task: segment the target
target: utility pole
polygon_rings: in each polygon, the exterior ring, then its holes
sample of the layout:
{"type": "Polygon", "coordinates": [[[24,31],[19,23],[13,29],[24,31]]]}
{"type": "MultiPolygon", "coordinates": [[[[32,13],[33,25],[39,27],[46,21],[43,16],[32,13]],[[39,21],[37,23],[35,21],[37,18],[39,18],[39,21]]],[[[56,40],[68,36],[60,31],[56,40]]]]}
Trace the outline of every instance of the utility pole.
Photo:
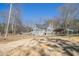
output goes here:
{"type": "Polygon", "coordinates": [[[12,7],[12,3],[10,4],[9,15],[7,25],[6,27],[4,39],[6,39],[8,34],[9,25],[11,17],[11,13],[12,7]]]}

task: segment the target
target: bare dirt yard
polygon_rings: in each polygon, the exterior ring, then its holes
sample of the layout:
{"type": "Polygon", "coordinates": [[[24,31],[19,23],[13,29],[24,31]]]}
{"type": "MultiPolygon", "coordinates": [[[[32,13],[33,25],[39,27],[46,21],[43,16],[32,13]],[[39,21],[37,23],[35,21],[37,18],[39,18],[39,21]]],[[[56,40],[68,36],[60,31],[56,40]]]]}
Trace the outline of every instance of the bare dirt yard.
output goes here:
{"type": "Polygon", "coordinates": [[[79,36],[39,36],[25,35],[9,35],[7,38],[7,40],[3,40],[3,37],[0,37],[0,55],[3,56],[79,56],[79,36]]]}

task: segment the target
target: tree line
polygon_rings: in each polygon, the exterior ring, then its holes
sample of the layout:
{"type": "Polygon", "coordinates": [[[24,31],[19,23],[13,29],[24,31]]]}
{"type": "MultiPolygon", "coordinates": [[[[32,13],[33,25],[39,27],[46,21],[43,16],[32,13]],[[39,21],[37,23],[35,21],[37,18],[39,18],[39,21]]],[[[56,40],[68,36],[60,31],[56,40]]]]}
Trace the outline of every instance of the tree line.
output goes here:
{"type": "MultiPolygon", "coordinates": [[[[48,19],[48,21],[46,22],[49,26],[50,23],[54,28],[55,29],[64,29],[64,33],[67,34],[70,32],[68,31],[75,33],[79,33],[79,4],[75,3],[77,4],[73,3],[69,3],[67,4],[68,3],[64,4],[58,7],[57,9],[59,12],[59,16],[55,16],[54,19],[48,19]]],[[[29,32],[33,30],[34,29],[28,26],[25,26],[22,24],[21,11],[19,7],[18,6],[20,5],[16,4],[13,4],[10,17],[10,21],[9,25],[8,32],[9,33],[15,34],[23,32],[29,32]]],[[[6,31],[8,20],[9,15],[9,11],[7,10],[3,11],[0,12],[1,21],[3,22],[0,22],[0,31],[1,35],[4,35],[6,31]]]]}
{"type": "MultiPolygon", "coordinates": [[[[33,29],[31,27],[27,26],[25,26],[22,24],[21,11],[18,4],[13,4],[12,8],[11,9],[10,22],[9,21],[8,32],[6,33],[17,34],[21,34],[21,33],[26,31],[27,32],[31,31],[33,29]]],[[[9,10],[4,10],[0,12],[1,20],[2,22],[0,24],[0,31],[1,35],[5,35],[5,33],[7,29],[6,30],[7,27],[9,14],[9,10]]]]}
{"type": "Polygon", "coordinates": [[[79,33],[79,4],[75,3],[77,4],[73,3],[69,3],[71,4],[67,3],[65,4],[64,4],[58,7],[57,9],[59,12],[59,16],[54,17],[54,19],[52,20],[48,20],[48,23],[52,23],[52,25],[53,25],[55,29],[63,29],[64,30],[64,34],[68,34],[72,32],[74,34],[75,34],[79,33]]]}

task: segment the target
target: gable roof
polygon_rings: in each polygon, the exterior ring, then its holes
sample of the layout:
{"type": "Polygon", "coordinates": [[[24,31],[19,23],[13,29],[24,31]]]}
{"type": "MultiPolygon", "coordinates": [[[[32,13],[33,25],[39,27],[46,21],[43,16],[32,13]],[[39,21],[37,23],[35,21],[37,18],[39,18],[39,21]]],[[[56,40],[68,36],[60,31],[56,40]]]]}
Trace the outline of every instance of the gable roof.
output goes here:
{"type": "Polygon", "coordinates": [[[40,29],[47,29],[48,25],[49,24],[42,24],[44,25],[36,24],[36,28],[37,27],[40,29]]]}

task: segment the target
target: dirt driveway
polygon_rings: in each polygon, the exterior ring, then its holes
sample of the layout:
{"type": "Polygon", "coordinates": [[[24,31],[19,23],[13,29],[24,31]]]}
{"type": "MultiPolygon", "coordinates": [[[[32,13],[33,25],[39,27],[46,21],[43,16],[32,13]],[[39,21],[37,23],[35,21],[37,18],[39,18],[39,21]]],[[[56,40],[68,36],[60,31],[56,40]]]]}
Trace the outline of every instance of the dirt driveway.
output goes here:
{"type": "Polygon", "coordinates": [[[71,41],[75,39],[69,39],[69,37],[33,37],[27,36],[27,39],[25,36],[24,39],[20,39],[19,41],[19,39],[10,41],[6,41],[8,42],[6,43],[5,44],[3,40],[2,42],[4,43],[1,43],[0,44],[0,55],[7,55],[12,56],[10,55],[19,56],[64,56],[69,55],[74,56],[72,55],[77,56],[79,55],[79,43],[77,42],[71,41]]]}

